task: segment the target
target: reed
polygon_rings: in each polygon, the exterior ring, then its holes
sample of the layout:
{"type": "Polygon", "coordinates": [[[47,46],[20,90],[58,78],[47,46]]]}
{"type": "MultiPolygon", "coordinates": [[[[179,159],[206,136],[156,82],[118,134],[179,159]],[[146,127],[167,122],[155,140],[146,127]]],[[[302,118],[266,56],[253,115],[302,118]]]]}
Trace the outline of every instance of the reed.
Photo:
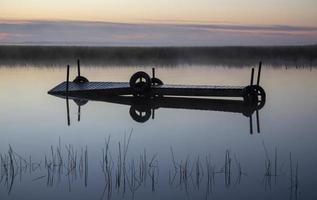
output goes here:
{"type": "Polygon", "coordinates": [[[105,179],[105,186],[102,194],[102,198],[111,198],[112,194],[114,188],[124,196],[127,188],[129,190],[133,198],[135,194],[139,189],[142,185],[146,186],[146,181],[149,177],[151,181],[151,187],[152,191],[155,191],[156,185],[158,182],[158,166],[157,153],[148,159],[148,154],[145,148],[141,154],[137,158],[139,159],[132,158],[128,161],[128,151],[132,135],[132,129],[129,134],[124,136],[123,141],[124,142],[118,141],[117,152],[112,152],[110,136],[105,141],[105,147],[102,151],[102,158],[101,165],[102,169],[105,179]],[[112,157],[117,153],[116,160],[112,157]],[[112,187],[114,183],[115,187],[112,187]]]}
{"type": "Polygon", "coordinates": [[[12,190],[17,175],[22,182],[22,175],[27,172],[31,175],[33,172],[40,171],[42,172],[44,168],[45,175],[43,175],[33,178],[32,181],[39,181],[45,179],[46,185],[48,187],[52,187],[59,184],[63,176],[66,176],[69,181],[69,190],[71,187],[71,183],[76,180],[79,172],[81,180],[84,172],[85,186],[87,186],[88,174],[88,150],[87,145],[78,152],[72,144],[65,145],[65,150],[63,153],[61,142],[59,139],[59,143],[55,148],[52,144],[49,148],[49,153],[44,155],[44,159],[38,162],[37,162],[29,155],[27,160],[22,156],[16,152],[14,150],[10,144],[9,149],[7,153],[3,154],[0,154],[0,183],[4,181],[4,185],[8,187],[7,188],[9,195],[12,190]]]}
{"type": "Polygon", "coordinates": [[[276,185],[277,181],[278,173],[277,174],[278,156],[277,149],[275,146],[274,155],[274,162],[271,160],[267,149],[264,143],[265,142],[262,142],[265,153],[265,157],[266,157],[264,164],[265,166],[264,178],[265,188],[267,188],[267,187],[271,189],[272,185],[272,177],[274,177],[275,183],[276,185]]]}
{"type": "Polygon", "coordinates": [[[230,186],[231,182],[231,160],[230,151],[228,150],[226,150],[225,157],[225,165],[224,170],[225,168],[224,172],[225,178],[225,184],[228,188],[230,186]]]}
{"type": "Polygon", "coordinates": [[[212,155],[208,154],[205,159],[206,169],[207,178],[206,183],[206,193],[205,198],[208,199],[208,198],[212,192],[212,187],[214,183],[215,185],[215,168],[212,164],[211,160],[211,156],[212,155]]]}
{"type": "Polygon", "coordinates": [[[243,175],[245,176],[247,175],[242,169],[241,163],[239,161],[236,156],[235,154],[234,157],[237,168],[238,172],[238,174],[235,185],[240,184],[241,182],[242,177],[243,175]]]}
{"type": "Polygon", "coordinates": [[[290,199],[293,199],[293,195],[295,199],[298,199],[299,194],[299,183],[298,166],[298,162],[297,160],[295,170],[293,164],[292,154],[290,151],[289,155],[289,159],[290,173],[289,181],[290,179],[290,187],[289,185],[290,191],[290,199]]]}
{"type": "MultiPolygon", "coordinates": [[[[26,159],[15,151],[10,144],[8,151],[4,153],[0,153],[0,182],[5,186],[9,195],[13,189],[18,176],[21,182],[23,173],[45,172],[31,181],[43,181],[47,187],[57,186],[65,178],[68,184],[68,190],[71,191],[73,182],[77,180],[82,181],[84,186],[88,187],[88,149],[87,145],[77,148],[70,144],[62,146],[60,139],[57,146],[52,145],[48,147],[48,153],[38,163],[30,156],[26,159]]],[[[140,188],[148,189],[155,193],[159,183],[159,165],[158,154],[151,154],[145,149],[135,156],[130,156],[129,152],[132,135],[132,130],[129,134],[125,134],[124,138],[113,146],[111,145],[112,141],[110,135],[105,139],[104,146],[101,151],[102,156],[100,162],[101,170],[104,176],[105,183],[102,198],[110,199],[115,191],[123,196],[128,192],[134,199],[140,188]]],[[[171,160],[169,171],[169,184],[170,188],[184,190],[188,196],[194,190],[204,190],[206,199],[212,195],[217,181],[223,181],[226,188],[240,184],[242,178],[246,173],[236,155],[227,149],[224,153],[224,158],[218,166],[213,163],[210,154],[193,156],[188,155],[182,159],[176,156],[172,147],[170,147],[171,160]]],[[[278,163],[278,152],[276,147],[274,150],[274,157],[272,160],[263,141],[263,146],[265,154],[264,171],[265,189],[271,186],[271,179],[284,174],[277,171],[278,163]]],[[[300,191],[299,162],[294,160],[291,152],[289,152],[289,188],[290,198],[298,198],[300,191]]]]}

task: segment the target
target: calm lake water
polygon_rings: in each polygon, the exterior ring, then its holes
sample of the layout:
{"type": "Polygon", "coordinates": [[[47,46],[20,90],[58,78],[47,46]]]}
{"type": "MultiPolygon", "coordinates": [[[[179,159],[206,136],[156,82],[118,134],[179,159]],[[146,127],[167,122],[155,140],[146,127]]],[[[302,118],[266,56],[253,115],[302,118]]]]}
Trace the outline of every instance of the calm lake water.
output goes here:
{"type": "MultiPolygon", "coordinates": [[[[29,66],[1,66],[0,71],[0,151],[1,155],[0,192],[0,199],[316,199],[317,141],[317,68],[289,68],[263,65],[261,83],[267,94],[265,106],[259,111],[260,133],[257,134],[256,117],[253,113],[253,134],[250,134],[250,119],[241,113],[164,108],[156,109],[154,117],[143,123],[135,122],[129,114],[130,106],[104,102],[90,101],[81,107],[80,122],[78,118],[78,107],[73,100],[69,100],[70,127],[67,123],[66,99],[48,95],[47,91],[66,79],[66,68],[61,66],[36,67],[29,66]]],[[[215,66],[179,66],[170,68],[156,67],[156,75],[166,83],[181,84],[248,85],[250,80],[250,68],[215,66]]],[[[89,80],[102,81],[128,81],[131,75],[140,69],[150,73],[152,68],[82,66],[82,72],[89,80]]],[[[75,77],[76,69],[72,67],[70,76],[75,77]]]]}

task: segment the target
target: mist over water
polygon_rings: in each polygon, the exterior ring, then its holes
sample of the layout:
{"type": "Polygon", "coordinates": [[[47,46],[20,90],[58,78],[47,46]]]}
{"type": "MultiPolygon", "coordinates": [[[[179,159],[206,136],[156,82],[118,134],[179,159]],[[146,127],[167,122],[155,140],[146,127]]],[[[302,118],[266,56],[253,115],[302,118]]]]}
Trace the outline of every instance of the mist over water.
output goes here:
{"type": "Polygon", "coordinates": [[[114,66],[118,67],[122,66],[161,67],[196,66],[194,65],[215,66],[232,67],[237,68],[255,66],[261,61],[274,68],[279,67],[285,68],[290,67],[300,68],[303,67],[312,67],[316,66],[317,54],[317,45],[310,46],[296,46],[248,47],[192,47],[103,47],[73,46],[0,46],[0,66],[15,66],[30,65],[36,67],[57,67],[69,65],[75,65],[77,58],[81,60],[85,66],[91,66],[110,67],[114,66]]]}

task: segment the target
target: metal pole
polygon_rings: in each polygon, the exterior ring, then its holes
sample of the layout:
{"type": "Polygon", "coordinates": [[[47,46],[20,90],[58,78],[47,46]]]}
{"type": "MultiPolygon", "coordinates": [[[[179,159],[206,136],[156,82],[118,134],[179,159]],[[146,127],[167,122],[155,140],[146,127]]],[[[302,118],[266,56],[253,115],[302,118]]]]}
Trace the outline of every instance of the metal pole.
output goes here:
{"type": "Polygon", "coordinates": [[[78,58],[77,63],[78,76],[80,76],[80,60],[78,58]]]}
{"type": "Polygon", "coordinates": [[[80,104],[78,107],[78,122],[80,122],[81,108],[80,104]]]}
{"type": "Polygon", "coordinates": [[[250,122],[250,134],[253,134],[253,128],[252,123],[253,119],[252,121],[252,114],[249,118],[250,122]]]}
{"type": "Polygon", "coordinates": [[[256,110],[256,114],[257,126],[257,132],[260,133],[260,123],[259,116],[259,112],[260,111],[256,110]]]}
{"type": "Polygon", "coordinates": [[[70,66],[68,65],[67,65],[67,71],[66,84],[66,90],[68,94],[69,88],[69,70],[70,66]]]}
{"type": "Polygon", "coordinates": [[[67,115],[67,123],[69,127],[70,125],[70,120],[69,107],[69,100],[67,95],[66,97],[66,101],[67,115]]]}
{"type": "Polygon", "coordinates": [[[262,63],[260,60],[259,65],[258,74],[257,81],[257,85],[259,85],[260,81],[261,71],[262,63]]]}
{"type": "Polygon", "coordinates": [[[252,86],[253,85],[254,75],[254,68],[252,68],[251,71],[251,78],[250,85],[252,86]]]}
{"type": "Polygon", "coordinates": [[[152,68],[152,78],[155,78],[155,68],[152,68]]]}
{"type": "MultiPolygon", "coordinates": [[[[155,68],[152,68],[152,77],[154,80],[155,76],[155,68]]],[[[154,81],[150,83],[152,84],[151,85],[155,86],[153,85],[155,85],[154,81]]]]}

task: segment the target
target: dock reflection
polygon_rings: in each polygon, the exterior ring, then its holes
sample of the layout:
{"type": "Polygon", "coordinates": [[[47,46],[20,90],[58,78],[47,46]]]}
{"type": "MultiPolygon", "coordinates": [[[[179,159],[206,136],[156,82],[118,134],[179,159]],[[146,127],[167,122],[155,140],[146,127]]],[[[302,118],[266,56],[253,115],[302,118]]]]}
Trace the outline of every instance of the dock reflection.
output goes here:
{"type": "Polygon", "coordinates": [[[240,113],[244,116],[249,118],[250,122],[250,133],[253,134],[252,116],[255,112],[256,114],[257,132],[260,133],[259,118],[259,110],[263,108],[265,104],[265,101],[260,101],[249,103],[242,100],[222,99],[195,98],[177,97],[159,97],[149,98],[129,96],[96,96],[88,95],[84,96],[83,95],[79,96],[56,96],[61,98],[66,99],[67,115],[67,119],[68,125],[70,125],[69,106],[69,100],[73,100],[78,106],[78,121],[80,121],[81,107],[85,105],[90,101],[95,101],[112,103],[130,106],[129,113],[132,119],[137,122],[142,123],[147,122],[150,118],[155,119],[155,111],[160,108],[178,109],[195,110],[226,112],[235,113],[240,113]]]}

